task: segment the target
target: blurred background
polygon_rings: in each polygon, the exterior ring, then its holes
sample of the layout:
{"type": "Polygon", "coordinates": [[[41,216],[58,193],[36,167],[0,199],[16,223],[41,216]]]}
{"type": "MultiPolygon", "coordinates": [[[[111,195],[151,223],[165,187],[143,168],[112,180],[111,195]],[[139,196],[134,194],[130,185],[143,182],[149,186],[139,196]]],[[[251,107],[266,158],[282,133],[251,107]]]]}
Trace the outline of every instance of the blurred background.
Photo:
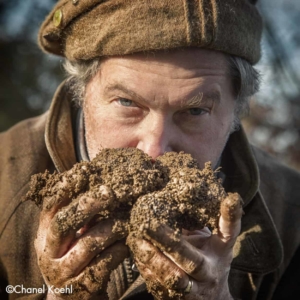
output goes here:
{"type": "MultiPolygon", "coordinates": [[[[251,142],[255,145],[264,149],[285,163],[296,169],[300,169],[300,29],[300,0],[260,0],[258,7],[264,18],[265,26],[262,45],[263,57],[257,67],[262,74],[262,82],[261,91],[251,100],[251,114],[243,122],[251,142]]],[[[43,54],[37,47],[36,38],[39,26],[56,1],[52,0],[0,0],[0,131],[4,131],[22,119],[37,115],[45,111],[49,106],[50,102],[57,87],[64,77],[61,58],[43,54]]]]}

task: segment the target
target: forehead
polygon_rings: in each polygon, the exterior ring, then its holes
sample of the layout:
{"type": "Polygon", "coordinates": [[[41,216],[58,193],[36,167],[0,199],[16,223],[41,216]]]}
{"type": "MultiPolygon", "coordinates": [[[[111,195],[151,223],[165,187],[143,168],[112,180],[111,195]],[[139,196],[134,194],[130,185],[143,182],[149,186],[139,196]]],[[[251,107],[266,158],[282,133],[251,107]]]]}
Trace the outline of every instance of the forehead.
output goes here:
{"type": "Polygon", "coordinates": [[[194,48],[183,48],[165,51],[161,51],[142,53],[120,56],[116,56],[104,59],[101,66],[110,65],[110,67],[115,67],[131,69],[143,69],[149,73],[153,72],[159,74],[160,72],[169,73],[171,78],[173,73],[176,78],[177,71],[182,76],[192,76],[200,70],[204,76],[211,74],[221,75],[228,74],[228,55],[218,51],[208,50],[198,48],[194,48]]]}

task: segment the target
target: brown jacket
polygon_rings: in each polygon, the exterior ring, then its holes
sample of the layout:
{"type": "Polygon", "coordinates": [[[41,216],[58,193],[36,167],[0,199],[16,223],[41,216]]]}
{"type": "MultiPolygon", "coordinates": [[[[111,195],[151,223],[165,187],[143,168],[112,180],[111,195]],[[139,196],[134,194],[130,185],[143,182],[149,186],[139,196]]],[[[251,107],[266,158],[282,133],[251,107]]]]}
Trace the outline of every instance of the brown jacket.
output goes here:
{"type": "MultiPolygon", "coordinates": [[[[245,202],[245,214],[242,220],[242,230],[234,248],[234,257],[229,279],[231,293],[235,299],[294,299],[300,290],[300,267],[295,267],[300,261],[300,177],[298,173],[279,164],[266,154],[250,147],[242,130],[232,134],[222,156],[221,167],[226,176],[224,184],[226,191],[238,191],[245,202]]],[[[0,298],[5,299],[5,287],[9,284],[14,286],[23,284],[24,287],[41,287],[44,283],[38,268],[33,243],[37,230],[39,218],[39,211],[33,203],[21,201],[27,191],[31,175],[40,172],[57,170],[62,172],[71,168],[76,161],[73,138],[72,119],[73,109],[69,101],[70,95],[63,84],[58,90],[48,112],[36,118],[23,121],[0,135],[0,298]]],[[[139,279],[134,286],[127,291],[125,299],[146,299],[144,282],[139,279]]],[[[118,290],[118,281],[116,297],[120,298],[124,291],[118,290]]],[[[10,294],[10,300],[22,296],[21,294],[10,294]]],[[[37,299],[42,298],[43,294],[30,296],[37,299]]],[[[28,299],[30,295],[23,295],[28,299]]]]}

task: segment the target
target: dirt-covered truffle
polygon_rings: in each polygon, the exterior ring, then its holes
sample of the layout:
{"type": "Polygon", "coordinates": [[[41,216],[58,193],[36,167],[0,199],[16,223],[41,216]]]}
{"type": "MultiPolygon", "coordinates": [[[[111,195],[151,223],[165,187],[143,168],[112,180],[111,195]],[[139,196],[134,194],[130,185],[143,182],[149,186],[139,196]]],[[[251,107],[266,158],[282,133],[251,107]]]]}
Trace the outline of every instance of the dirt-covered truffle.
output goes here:
{"type": "MultiPolygon", "coordinates": [[[[210,163],[205,163],[205,168],[201,170],[184,166],[177,167],[171,162],[169,183],[162,189],[139,197],[131,212],[130,227],[130,231],[141,231],[143,228],[143,224],[147,224],[147,228],[161,224],[165,224],[175,229],[183,229],[191,230],[200,229],[207,226],[214,230],[217,226],[217,222],[220,214],[220,202],[227,196],[221,184],[217,179],[210,163]]],[[[187,154],[178,154],[177,157],[188,158],[187,154]]],[[[174,154],[170,159],[176,155],[174,154]]]]}
{"type": "Polygon", "coordinates": [[[64,173],[56,173],[51,174],[47,171],[42,174],[37,174],[32,177],[29,191],[26,196],[26,200],[33,200],[38,206],[42,205],[45,198],[61,196],[61,191],[68,192],[68,196],[74,199],[83,193],[87,192],[94,193],[96,195],[105,190],[114,200],[114,210],[122,204],[130,206],[139,196],[161,188],[166,184],[167,180],[159,170],[155,169],[152,158],[139,149],[131,148],[123,148],[119,149],[104,149],[90,162],[83,162],[75,164],[72,169],[64,173]]]}

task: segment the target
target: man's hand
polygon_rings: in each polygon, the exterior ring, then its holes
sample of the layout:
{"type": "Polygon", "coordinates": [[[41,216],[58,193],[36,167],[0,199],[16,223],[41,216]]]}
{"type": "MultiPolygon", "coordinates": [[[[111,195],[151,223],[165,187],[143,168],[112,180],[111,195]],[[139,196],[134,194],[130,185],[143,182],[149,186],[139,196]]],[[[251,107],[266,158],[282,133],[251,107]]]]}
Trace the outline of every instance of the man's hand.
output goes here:
{"type": "Polygon", "coordinates": [[[211,234],[207,228],[197,231],[190,232],[186,231],[180,236],[166,226],[162,226],[155,232],[150,230],[146,231],[145,239],[139,239],[129,236],[128,242],[134,253],[136,263],[141,274],[153,294],[159,299],[166,299],[175,297],[189,285],[189,280],[193,281],[192,289],[184,298],[189,299],[221,300],[232,299],[228,286],[228,275],[233,257],[232,250],[237,237],[240,231],[241,223],[241,217],[243,212],[240,197],[236,194],[232,194],[223,201],[221,207],[221,216],[219,220],[219,226],[217,234],[211,234]]]}
{"type": "MultiPolygon", "coordinates": [[[[57,183],[53,188],[56,192],[52,197],[48,197],[43,200],[43,209],[41,213],[39,227],[37,237],[35,243],[39,266],[46,284],[55,288],[63,288],[72,286],[73,293],[70,298],[78,297],[78,299],[91,299],[93,296],[102,294],[101,299],[107,299],[106,290],[111,270],[115,269],[129,254],[128,249],[125,245],[125,241],[120,241],[124,236],[118,232],[114,233],[113,229],[115,221],[109,219],[98,222],[95,221],[97,213],[105,211],[111,204],[112,200],[105,186],[101,186],[97,192],[98,196],[96,200],[95,193],[88,192],[81,195],[71,202],[72,191],[76,189],[80,179],[75,175],[70,178],[70,174],[66,173],[68,177],[63,178],[62,182],[57,183]]],[[[48,292],[48,299],[56,299],[67,295],[54,295],[48,292]]]]}

